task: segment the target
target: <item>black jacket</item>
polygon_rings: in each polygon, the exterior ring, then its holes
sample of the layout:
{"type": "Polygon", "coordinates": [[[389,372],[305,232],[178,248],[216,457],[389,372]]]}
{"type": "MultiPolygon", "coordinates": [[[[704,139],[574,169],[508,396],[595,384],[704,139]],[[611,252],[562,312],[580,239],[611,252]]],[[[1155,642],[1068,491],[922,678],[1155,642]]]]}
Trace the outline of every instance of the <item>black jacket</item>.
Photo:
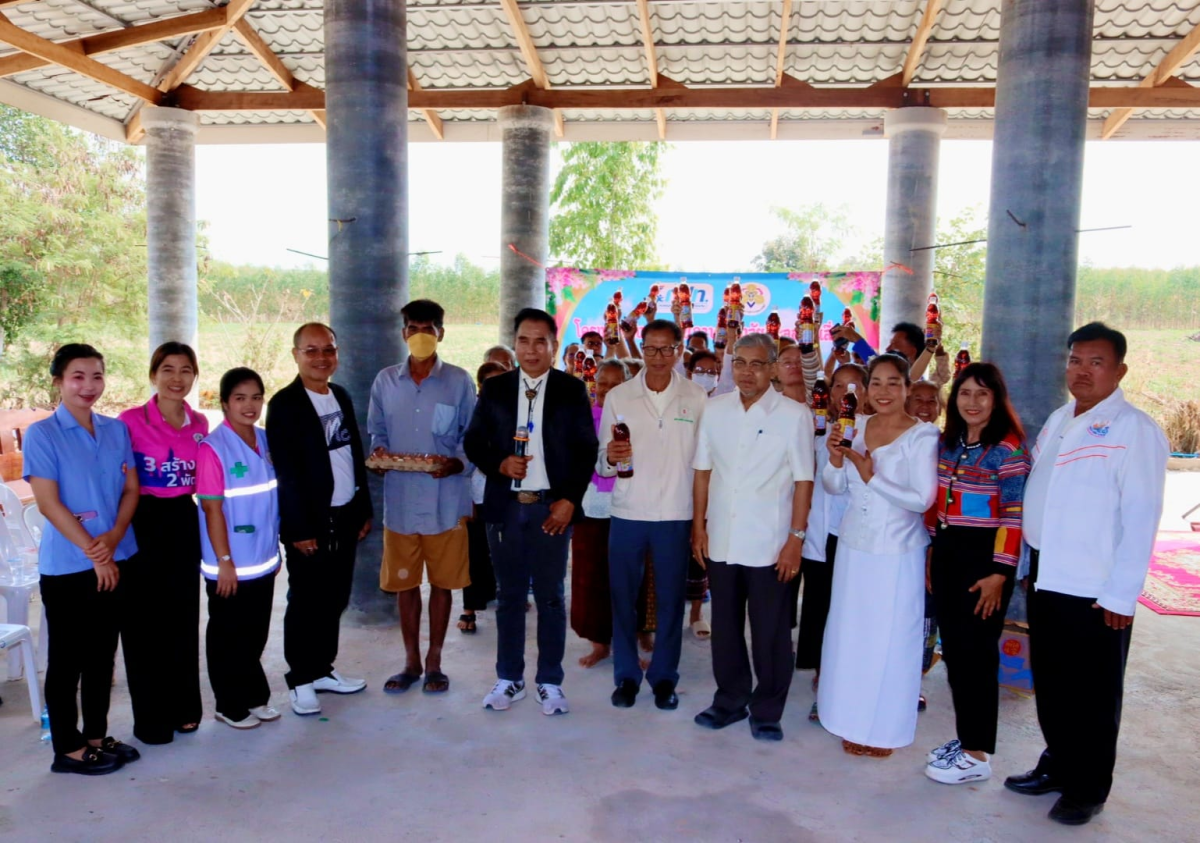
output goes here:
{"type": "MultiPolygon", "coordinates": [[[[551,484],[550,494],[553,499],[566,499],[575,505],[574,520],[582,518],[582,500],[594,471],[598,448],[591,407],[584,384],[576,378],[557,370],[551,370],[545,386],[542,427],[542,441],[547,475],[551,484]]],[[[503,520],[510,497],[512,480],[499,472],[500,463],[514,452],[513,436],[516,430],[518,390],[522,391],[519,369],[484,381],[473,416],[464,438],[464,446],[467,456],[487,477],[483,511],[484,520],[493,523],[503,520]]]]}
{"type": "MultiPolygon", "coordinates": [[[[266,422],[266,431],[271,458],[277,474],[281,541],[288,545],[301,541],[318,538],[320,526],[328,522],[334,483],[324,428],[301,380],[298,376],[293,382],[276,393],[269,401],[266,422]]],[[[330,387],[344,415],[344,425],[350,434],[355,476],[355,496],[349,504],[359,519],[359,527],[374,516],[364,466],[365,455],[352,401],[346,389],[331,383],[330,387]]]]}

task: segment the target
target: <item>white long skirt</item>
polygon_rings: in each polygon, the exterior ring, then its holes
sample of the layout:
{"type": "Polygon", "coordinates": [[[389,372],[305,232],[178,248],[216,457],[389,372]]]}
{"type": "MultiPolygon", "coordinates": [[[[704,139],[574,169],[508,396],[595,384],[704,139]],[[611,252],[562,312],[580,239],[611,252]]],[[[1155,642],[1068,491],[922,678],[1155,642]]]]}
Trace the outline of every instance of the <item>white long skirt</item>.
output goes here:
{"type": "Polygon", "coordinates": [[[853,743],[880,748],[900,748],[914,742],[922,672],[924,603],[925,549],[892,555],[878,555],[859,552],[839,543],[832,586],[831,604],[825,630],[817,701],[820,721],[829,732],[853,743]]]}

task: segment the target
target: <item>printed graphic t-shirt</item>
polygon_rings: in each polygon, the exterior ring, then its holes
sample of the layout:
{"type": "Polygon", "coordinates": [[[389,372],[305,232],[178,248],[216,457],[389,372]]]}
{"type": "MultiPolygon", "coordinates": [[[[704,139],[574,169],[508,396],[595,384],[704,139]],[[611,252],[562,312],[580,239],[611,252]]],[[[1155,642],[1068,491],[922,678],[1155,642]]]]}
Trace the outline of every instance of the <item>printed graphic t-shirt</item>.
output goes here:
{"type": "Polygon", "coordinates": [[[335,507],[346,505],[353,499],[355,490],[354,467],[350,433],[340,405],[332,391],[322,394],[305,389],[312,402],[324,428],[334,482],[331,505],[335,507]]]}

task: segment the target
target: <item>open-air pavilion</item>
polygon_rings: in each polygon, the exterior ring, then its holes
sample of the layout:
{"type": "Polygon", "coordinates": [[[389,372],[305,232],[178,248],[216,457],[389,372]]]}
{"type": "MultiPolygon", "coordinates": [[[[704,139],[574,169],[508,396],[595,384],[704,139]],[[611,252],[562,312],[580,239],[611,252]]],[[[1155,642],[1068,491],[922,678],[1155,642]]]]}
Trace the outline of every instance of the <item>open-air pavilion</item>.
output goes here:
{"type": "MultiPolygon", "coordinates": [[[[554,140],[879,139],[889,144],[882,323],[918,315],[932,282],[933,237],[940,139],[994,139],[983,354],[1013,374],[1022,415],[1034,429],[1063,397],[1058,379],[1032,377],[1060,349],[1072,323],[1084,141],[1200,139],[1200,3],[1195,0],[505,0],[231,0],[0,0],[0,101],[147,150],[150,344],[196,338],[195,144],[326,143],[329,192],[331,321],[342,337],[341,383],[365,396],[376,371],[402,357],[398,311],[407,298],[408,142],[500,141],[503,145],[502,232],[502,256],[501,326],[521,307],[543,303],[551,144],[554,140]]],[[[697,643],[684,654],[688,696],[678,715],[663,720],[640,708],[624,718],[607,707],[607,669],[569,676],[581,701],[572,717],[546,723],[527,710],[483,723],[469,669],[488,682],[491,636],[449,645],[461,681],[443,707],[417,697],[331,706],[331,723],[286,721],[247,740],[207,724],[193,744],[155,753],[126,775],[95,783],[50,781],[34,738],[4,715],[0,839],[47,839],[455,838],[772,840],[1059,839],[1036,807],[998,788],[938,789],[922,778],[914,762],[951,727],[948,694],[939,683],[914,747],[885,764],[857,764],[801,721],[808,691],[796,686],[781,752],[750,745],[746,735],[696,736],[687,713],[710,692],[706,651],[697,643]]],[[[1194,836],[1197,777],[1196,663],[1179,643],[1187,619],[1148,617],[1135,641],[1118,789],[1099,840],[1183,840],[1194,836]]],[[[1031,702],[1009,699],[1002,710],[1003,773],[1025,769],[1040,748],[1031,702]]],[[[396,651],[395,635],[364,627],[346,634],[347,664],[379,681],[381,653],[396,651]]],[[[367,542],[361,555],[356,606],[368,616],[385,611],[374,591],[378,543],[367,542]]],[[[126,696],[114,694],[114,730],[127,726],[126,696]]],[[[281,673],[277,646],[267,661],[274,682],[281,673]]],[[[253,200],[254,184],[230,184],[253,200]]]]}

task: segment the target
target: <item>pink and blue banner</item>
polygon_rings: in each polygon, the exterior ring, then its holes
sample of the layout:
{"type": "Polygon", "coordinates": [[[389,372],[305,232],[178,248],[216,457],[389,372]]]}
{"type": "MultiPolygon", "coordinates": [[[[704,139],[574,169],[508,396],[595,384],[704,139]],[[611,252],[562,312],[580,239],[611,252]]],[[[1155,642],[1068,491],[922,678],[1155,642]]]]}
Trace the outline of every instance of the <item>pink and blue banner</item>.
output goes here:
{"type": "Polygon", "coordinates": [[[763,332],[770,312],[778,311],[782,325],[781,334],[792,338],[802,297],[808,294],[810,283],[817,280],[822,286],[820,337],[825,353],[831,348],[830,328],[841,322],[844,309],[850,308],[857,330],[875,349],[879,347],[879,294],[881,273],[877,271],[804,273],[689,273],[561,268],[546,269],[547,309],[557,320],[559,344],[577,341],[583,333],[594,330],[604,334],[605,310],[617,290],[623,292],[622,312],[627,315],[648,295],[652,284],[659,287],[657,299],[658,317],[669,319],[673,288],[684,282],[691,288],[694,329],[713,336],[725,288],[737,281],[743,290],[745,332],[763,332]]]}

